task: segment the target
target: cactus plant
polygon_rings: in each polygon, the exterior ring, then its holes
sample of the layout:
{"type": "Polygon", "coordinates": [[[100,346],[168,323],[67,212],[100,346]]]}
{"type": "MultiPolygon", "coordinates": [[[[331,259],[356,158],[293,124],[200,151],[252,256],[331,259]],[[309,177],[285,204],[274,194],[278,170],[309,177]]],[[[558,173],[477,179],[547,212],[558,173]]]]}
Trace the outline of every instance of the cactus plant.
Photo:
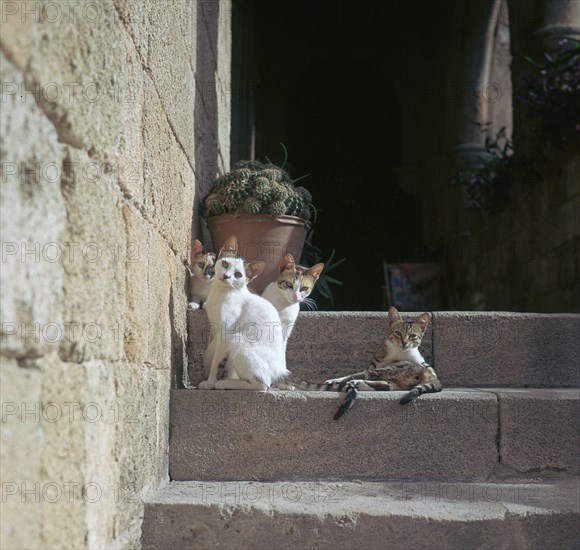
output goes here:
{"type": "Polygon", "coordinates": [[[270,163],[264,164],[257,161],[239,161],[234,166],[233,170],[226,174],[217,178],[213,183],[208,194],[201,203],[201,214],[205,219],[222,214],[270,214],[276,217],[287,215],[297,216],[310,220],[312,196],[309,191],[303,187],[296,187],[287,172],[283,169],[270,163]]]}

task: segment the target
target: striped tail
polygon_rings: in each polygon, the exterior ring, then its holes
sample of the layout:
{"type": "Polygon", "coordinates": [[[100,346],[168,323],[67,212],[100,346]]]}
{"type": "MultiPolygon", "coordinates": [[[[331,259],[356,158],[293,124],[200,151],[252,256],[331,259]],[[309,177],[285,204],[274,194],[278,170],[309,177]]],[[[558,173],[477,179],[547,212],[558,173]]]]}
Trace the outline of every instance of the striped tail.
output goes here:
{"type": "Polygon", "coordinates": [[[412,402],[416,399],[421,395],[427,393],[436,393],[442,391],[442,386],[441,382],[437,378],[431,382],[424,384],[420,384],[415,387],[411,390],[400,400],[400,404],[407,404],[412,402]]]}
{"type": "Polygon", "coordinates": [[[334,420],[338,420],[349,410],[353,407],[358,394],[356,381],[350,381],[342,385],[341,389],[335,391],[346,391],[346,396],[344,401],[340,407],[339,407],[334,416],[334,420]]]}
{"type": "Polygon", "coordinates": [[[320,391],[325,389],[324,384],[313,383],[297,377],[291,374],[280,382],[276,383],[276,387],[281,390],[286,390],[290,391],[294,390],[307,391],[320,391]]]}

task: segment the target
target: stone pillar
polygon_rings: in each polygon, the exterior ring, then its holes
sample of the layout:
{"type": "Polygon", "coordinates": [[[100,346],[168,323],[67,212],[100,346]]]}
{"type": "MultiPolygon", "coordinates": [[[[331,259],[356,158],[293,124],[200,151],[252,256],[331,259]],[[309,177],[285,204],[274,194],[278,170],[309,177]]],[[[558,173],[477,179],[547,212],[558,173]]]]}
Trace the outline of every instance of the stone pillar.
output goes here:
{"type": "Polygon", "coordinates": [[[543,5],[543,20],[541,24],[534,32],[532,36],[540,39],[544,50],[550,51],[557,50],[559,41],[563,36],[580,40],[580,2],[577,0],[544,0],[543,5]]]}
{"type": "MultiPolygon", "coordinates": [[[[493,52],[493,39],[500,16],[504,0],[487,0],[483,2],[467,2],[461,1],[456,3],[455,20],[456,33],[450,45],[452,60],[448,79],[450,91],[447,120],[455,129],[451,139],[450,175],[459,170],[466,170],[479,166],[485,158],[489,156],[485,149],[485,135],[480,126],[488,121],[488,98],[491,84],[489,76],[493,52]]],[[[450,188],[447,203],[448,237],[453,240],[469,235],[468,222],[465,207],[466,201],[464,188],[450,188]]]]}
{"type": "Polygon", "coordinates": [[[457,79],[454,84],[458,93],[457,109],[458,113],[457,128],[454,149],[457,168],[462,169],[478,166],[481,162],[481,157],[486,155],[484,144],[485,136],[478,124],[486,124],[488,114],[489,76],[493,50],[493,39],[503,1],[489,0],[483,3],[462,2],[458,11],[459,59],[457,65],[457,79]]]}

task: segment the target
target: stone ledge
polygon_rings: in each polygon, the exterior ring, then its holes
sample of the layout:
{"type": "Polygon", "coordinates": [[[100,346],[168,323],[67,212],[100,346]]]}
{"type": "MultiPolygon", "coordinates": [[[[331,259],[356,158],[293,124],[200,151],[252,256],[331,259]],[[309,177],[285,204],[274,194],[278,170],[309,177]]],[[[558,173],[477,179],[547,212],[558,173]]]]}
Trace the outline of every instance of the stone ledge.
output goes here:
{"type": "MultiPolygon", "coordinates": [[[[577,337],[580,332],[580,315],[568,314],[545,314],[454,312],[434,312],[431,326],[423,340],[421,351],[428,362],[434,366],[445,387],[487,386],[572,387],[580,387],[580,342],[577,337]]],[[[344,375],[366,368],[385,336],[387,324],[387,314],[382,312],[301,312],[288,344],[287,364],[291,373],[311,381],[321,382],[328,378],[344,375]]],[[[189,379],[193,385],[203,379],[202,362],[208,336],[211,330],[204,310],[188,312],[188,326],[190,338],[189,361],[189,379]]],[[[411,318],[417,314],[405,313],[404,317],[411,318]]]]}
{"type": "Polygon", "coordinates": [[[476,480],[486,478],[497,464],[497,400],[494,394],[474,391],[451,391],[425,396],[409,407],[398,404],[402,392],[361,394],[354,408],[338,423],[332,419],[345,394],[325,392],[269,392],[174,390],[171,397],[170,477],[175,480],[260,480],[264,481],[338,479],[406,479],[414,477],[448,478],[476,480]]]}
{"type": "Polygon", "coordinates": [[[577,366],[580,362],[580,315],[570,314],[541,314],[498,312],[436,312],[433,321],[434,366],[443,382],[455,385],[479,386],[580,387],[580,372],[577,366]]]}
{"type": "Polygon", "coordinates": [[[578,474],[580,470],[578,460],[580,453],[580,434],[579,430],[580,408],[580,389],[523,389],[499,388],[486,390],[492,392],[497,396],[499,404],[500,432],[500,460],[502,465],[521,473],[539,471],[564,471],[570,474],[578,474]]]}
{"type": "Polygon", "coordinates": [[[145,503],[142,544],[144,549],[179,548],[271,548],[275,539],[277,548],[349,548],[360,547],[369,548],[457,548],[476,546],[484,548],[537,548],[574,547],[579,537],[579,494],[577,477],[559,480],[520,479],[501,483],[464,483],[421,481],[390,483],[329,483],[297,482],[265,483],[243,482],[171,482],[145,503]]]}

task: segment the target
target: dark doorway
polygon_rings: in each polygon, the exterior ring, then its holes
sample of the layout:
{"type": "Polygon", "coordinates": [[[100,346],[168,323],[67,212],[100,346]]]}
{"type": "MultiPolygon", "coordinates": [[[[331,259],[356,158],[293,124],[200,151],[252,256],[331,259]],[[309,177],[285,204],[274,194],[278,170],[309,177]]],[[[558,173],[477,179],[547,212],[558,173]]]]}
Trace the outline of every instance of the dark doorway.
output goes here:
{"type": "Polygon", "coordinates": [[[314,204],[320,211],[314,227],[313,244],[320,248],[324,260],[335,250],[335,259],[348,259],[334,274],[344,285],[334,287],[334,308],[338,310],[379,310],[383,308],[383,260],[393,262],[426,260],[421,250],[420,202],[400,189],[397,179],[397,170],[401,163],[402,126],[404,119],[392,79],[406,61],[393,58],[401,31],[396,29],[402,22],[390,3],[372,3],[355,8],[353,4],[320,0],[315,2],[254,0],[240,5],[250,25],[253,74],[252,101],[255,130],[255,158],[280,163],[284,157],[281,142],[288,148],[288,170],[293,178],[312,174],[301,183],[311,191],[314,204]]]}

